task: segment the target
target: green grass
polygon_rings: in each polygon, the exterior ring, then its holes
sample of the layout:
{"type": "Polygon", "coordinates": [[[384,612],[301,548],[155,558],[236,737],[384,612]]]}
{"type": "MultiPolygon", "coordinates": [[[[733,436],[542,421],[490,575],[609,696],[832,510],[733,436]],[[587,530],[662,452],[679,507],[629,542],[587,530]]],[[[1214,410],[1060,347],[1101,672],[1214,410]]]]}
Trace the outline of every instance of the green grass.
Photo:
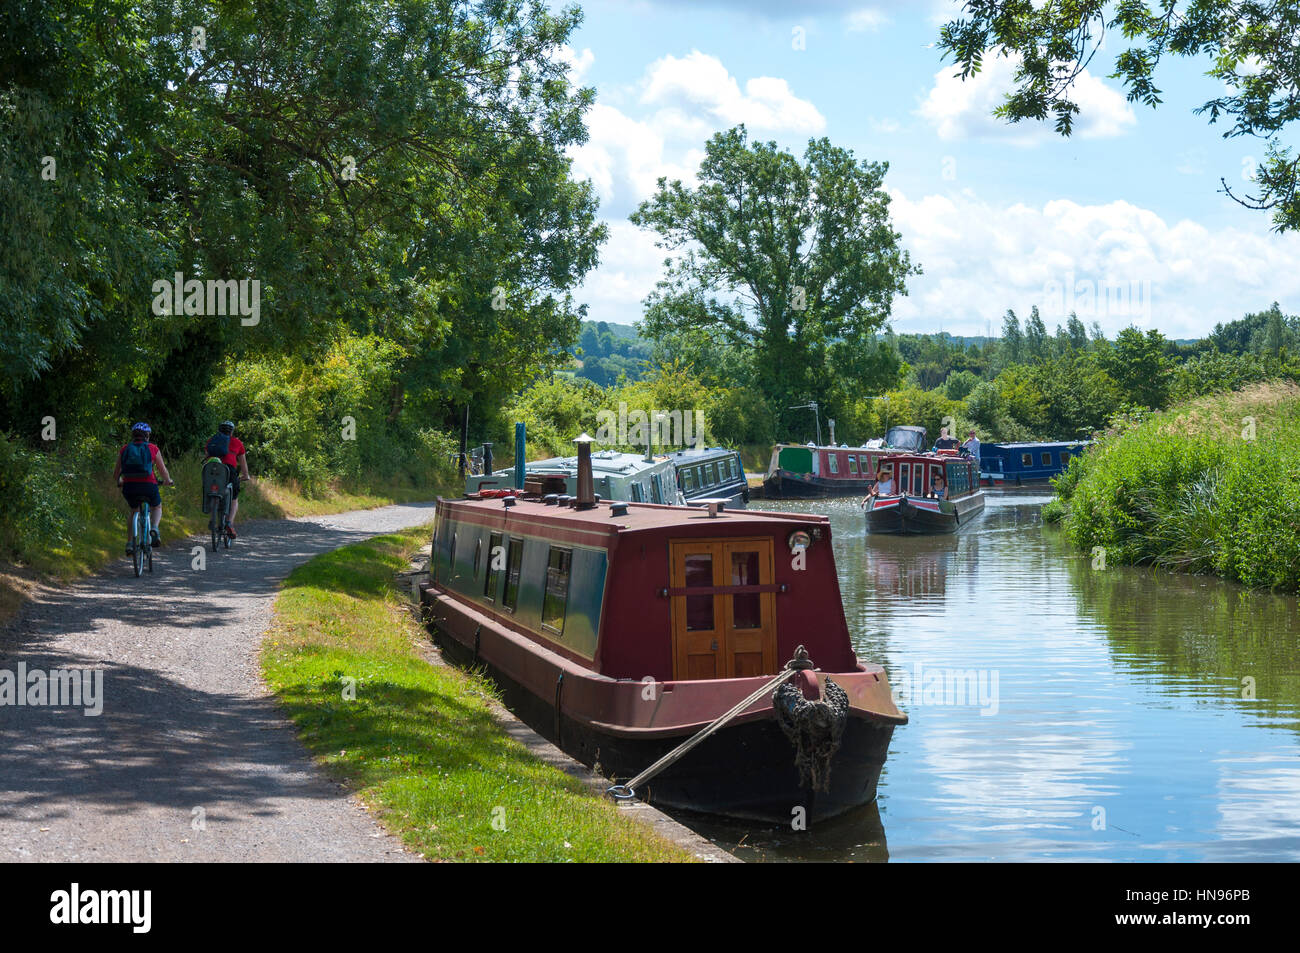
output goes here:
{"type": "Polygon", "coordinates": [[[1213,573],[1249,586],[1295,592],[1300,589],[1300,388],[1285,382],[1272,382],[1197,398],[1106,437],[1086,453],[1073,459],[1068,470],[1055,481],[1058,498],[1044,510],[1044,518],[1061,520],[1072,543],[1087,554],[1102,546],[1109,562],[1154,565],[1177,571],[1213,573]]]}
{"type": "Polygon", "coordinates": [[[420,656],[429,636],[400,604],[393,587],[393,574],[407,566],[407,555],[428,540],[428,529],[381,537],[317,557],[291,573],[275,605],[275,621],[262,650],[262,667],[265,678],[296,725],[305,744],[330,774],[352,787],[407,846],[433,861],[689,861],[691,855],[626,817],[576,779],[534,758],[524,746],[505,735],[486,705],[494,690],[488,681],[459,669],[432,665],[420,656]],[[343,698],[345,678],[355,679],[355,701],[343,698]]]}

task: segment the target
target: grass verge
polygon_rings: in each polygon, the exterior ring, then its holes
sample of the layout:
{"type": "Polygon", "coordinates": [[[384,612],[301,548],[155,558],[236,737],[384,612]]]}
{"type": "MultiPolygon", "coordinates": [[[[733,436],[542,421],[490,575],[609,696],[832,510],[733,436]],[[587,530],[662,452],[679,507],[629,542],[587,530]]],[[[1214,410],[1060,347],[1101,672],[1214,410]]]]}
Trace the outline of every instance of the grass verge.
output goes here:
{"type": "Polygon", "coordinates": [[[1196,398],[1105,437],[1084,455],[1074,457],[1068,470],[1054,481],[1058,497],[1044,509],[1044,519],[1060,519],[1073,545],[1117,563],[1150,564],[1177,571],[1212,573],[1254,587],[1296,592],[1300,587],[1300,388],[1289,382],[1270,382],[1196,398]]]}
{"type": "Polygon", "coordinates": [[[300,732],[304,744],[329,773],[357,791],[388,828],[427,859],[454,861],[689,861],[691,855],[618,812],[575,779],[538,760],[501,730],[486,703],[494,689],[486,680],[458,669],[431,665],[420,654],[428,635],[402,607],[393,586],[393,574],[408,565],[408,554],[427,541],[428,530],[413,530],[346,547],[313,559],[290,574],[275,605],[275,620],[262,650],[262,673],[300,732]],[[355,679],[355,700],[344,699],[345,679],[355,679]]]}

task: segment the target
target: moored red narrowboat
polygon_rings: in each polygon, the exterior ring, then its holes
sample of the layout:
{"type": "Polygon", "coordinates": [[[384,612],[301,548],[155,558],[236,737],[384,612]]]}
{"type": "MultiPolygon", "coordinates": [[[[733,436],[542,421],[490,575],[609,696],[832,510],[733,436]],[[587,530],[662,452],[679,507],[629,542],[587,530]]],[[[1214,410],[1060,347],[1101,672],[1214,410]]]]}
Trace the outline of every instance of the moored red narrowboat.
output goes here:
{"type": "Polygon", "coordinates": [[[438,502],[429,582],[422,595],[432,625],[449,653],[487,668],[518,715],[572,756],[624,782],[688,741],[760,688],[760,697],[636,791],[656,805],[787,824],[798,807],[813,821],[872,801],[894,729],[908,720],[894,705],[883,668],[859,662],[851,647],[825,516],[595,501],[580,490],[576,499],[478,498],[438,502]],[[816,667],[789,673],[787,683],[769,693],[765,689],[802,644],[816,667]]]}
{"type": "Polygon", "coordinates": [[[891,453],[900,451],[923,452],[927,434],[924,427],[902,425],[889,428],[884,439],[875,439],[860,447],[779,444],[774,447],[764,483],[765,498],[802,499],[864,494],[874,485],[881,460],[891,453]]]}

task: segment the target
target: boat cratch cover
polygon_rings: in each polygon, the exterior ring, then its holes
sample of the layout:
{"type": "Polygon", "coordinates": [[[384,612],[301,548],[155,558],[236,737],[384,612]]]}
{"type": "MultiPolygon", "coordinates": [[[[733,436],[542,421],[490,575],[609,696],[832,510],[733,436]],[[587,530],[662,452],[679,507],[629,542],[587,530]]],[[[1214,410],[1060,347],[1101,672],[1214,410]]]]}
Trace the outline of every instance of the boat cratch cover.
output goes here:
{"type": "Polygon", "coordinates": [[[924,427],[899,425],[891,428],[887,431],[885,442],[887,447],[914,453],[922,453],[926,448],[927,432],[924,427]]]}
{"type": "Polygon", "coordinates": [[[843,689],[828,676],[824,684],[825,700],[807,700],[798,687],[786,682],[779,686],[773,698],[773,709],[782,731],[795,749],[795,765],[799,772],[801,785],[822,793],[829,792],[831,762],[840,745],[848,715],[849,699],[843,689]]]}

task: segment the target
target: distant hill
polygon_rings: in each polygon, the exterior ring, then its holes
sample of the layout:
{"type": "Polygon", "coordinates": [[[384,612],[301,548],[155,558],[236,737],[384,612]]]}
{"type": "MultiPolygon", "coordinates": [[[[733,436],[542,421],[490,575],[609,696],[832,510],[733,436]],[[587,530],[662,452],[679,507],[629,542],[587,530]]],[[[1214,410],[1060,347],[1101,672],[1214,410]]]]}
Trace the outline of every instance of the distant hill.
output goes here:
{"type": "Polygon", "coordinates": [[[652,353],[653,343],[641,337],[634,326],[601,321],[583,321],[578,342],[571,351],[577,358],[580,354],[581,368],[576,372],[577,376],[591,380],[601,386],[615,384],[622,375],[632,382],[644,377],[646,364],[652,353]]]}

